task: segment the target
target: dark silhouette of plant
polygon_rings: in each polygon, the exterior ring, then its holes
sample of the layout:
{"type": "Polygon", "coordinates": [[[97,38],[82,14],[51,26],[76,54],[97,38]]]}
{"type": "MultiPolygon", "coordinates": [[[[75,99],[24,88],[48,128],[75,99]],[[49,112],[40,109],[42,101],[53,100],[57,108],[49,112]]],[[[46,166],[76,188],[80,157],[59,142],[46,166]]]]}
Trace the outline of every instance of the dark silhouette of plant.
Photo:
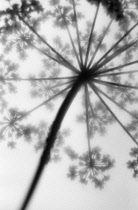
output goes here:
{"type": "MultiPolygon", "coordinates": [[[[0,26],[1,42],[4,46],[4,54],[16,49],[20,59],[27,60],[27,52],[34,49],[44,56],[43,61],[44,69],[37,75],[30,75],[26,78],[22,78],[17,69],[17,65],[7,60],[1,54],[1,62],[3,66],[0,70],[1,105],[1,112],[4,116],[1,125],[0,134],[2,138],[9,136],[8,147],[15,148],[16,144],[16,138],[24,138],[27,142],[31,142],[33,138],[37,141],[34,145],[36,151],[43,149],[39,164],[27,194],[20,210],[25,210],[29,202],[43,171],[44,167],[52,160],[56,161],[60,159],[60,146],[74,163],[69,167],[68,178],[75,179],[78,177],[81,183],[86,184],[89,180],[98,188],[102,189],[110,177],[105,172],[114,166],[114,160],[108,155],[102,155],[99,147],[93,147],[91,143],[91,138],[98,133],[105,134],[108,125],[118,122],[123,129],[134,143],[138,146],[137,135],[137,125],[138,117],[136,112],[129,111],[129,107],[134,105],[138,102],[138,97],[136,91],[138,87],[134,74],[138,73],[138,69],[132,69],[138,63],[137,52],[137,47],[138,41],[136,27],[138,26],[136,9],[138,9],[138,4],[134,1],[121,1],[89,0],[95,11],[94,20],[86,20],[86,28],[80,29],[79,21],[85,21],[84,12],[79,10],[82,1],[77,0],[69,0],[63,3],[58,0],[52,0],[47,3],[47,9],[43,8],[39,1],[35,0],[26,0],[22,1],[18,4],[8,0],[6,9],[0,12],[1,24],[0,26]],[[77,117],[78,121],[86,122],[88,151],[83,154],[79,154],[69,146],[65,146],[64,138],[69,134],[68,130],[64,130],[60,131],[61,124],[72,102],[77,94],[83,89],[83,103],[82,101],[83,112],[77,117]],[[27,111],[21,111],[16,108],[8,108],[6,101],[6,91],[15,92],[15,83],[28,80],[31,84],[30,96],[37,98],[45,98],[42,103],[27,111]],[[58,96],[62,96],[63,101],[59,109],[51,126],[47,125],[45,121],[34,125],[29,123],[23,122],[33,112],[44,105],[52,110],[54,104],[53,102],[58,96]],[[53,41],[48,41],[41,33],[41,26],[52,19],[53,25],[68,36],[69,41],[62,39],[58,36],[54,37],[53,41]],[[109,23],[100,30],[96,30],[96,23],[100,8],[104,8],[109,16],[109,23]],[[125,125],[114,112],[111,104],[115,105],[122,111],[130,116],[132,120],[131,124],[125,125]],[[113,45],[106,39],[112,25],[118,23],[119,29],[117,33],[112,34],[113,41],[113,45]],[[68,72],[67,76],[63,76],[66,69],[68,72]]],[[[128,163],[128,167],[134,170],[135,176],[137,176],[137,165],[136,160],[128,163]]]]}

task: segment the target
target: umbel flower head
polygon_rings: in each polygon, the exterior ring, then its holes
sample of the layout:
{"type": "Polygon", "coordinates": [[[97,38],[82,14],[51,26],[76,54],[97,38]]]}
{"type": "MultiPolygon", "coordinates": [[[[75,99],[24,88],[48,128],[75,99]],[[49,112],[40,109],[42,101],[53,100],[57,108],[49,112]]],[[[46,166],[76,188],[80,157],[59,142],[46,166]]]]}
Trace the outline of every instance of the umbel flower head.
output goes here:
{"type": "Polygon", "coordinates": [[[116,106],[121,111],[137,123],[138,116],[134,114],[133,109],[138,100],[137,92],[138,88],[135,75],[138,73],[137,66],[138,60],[137,56],[138,44],[137,31],[138,22],[136,22],[137,16],[135,10],[130,12],[129,7],[129,1],[124,2],[119,0],[115,1],[93,0],[89,1],[92,5],[92,11],[85,14],[83,4],[88,4],[77,0],[59,1],[61,0],[52,0],[47,3],[46,9],[42,7],[39,1],[26,0],[19,3],[21,4],[15,4],[10,1],[10,7],[0,12],[1,20],[1,40],[4,40],[5,34],[7,44],[9,35],[18,34],[22,34],[22,24],[30,31],[20,39],[15,40],[20,48],[35,50],[43,56],[43,69],[41,73],[34,72],[34,75],[23,78],[21,77],[4,79],[14,81],[31,81],[31,95],[40,98],[46,98],[43,102],[29,110],[25,114],[19,118],[20,122],[24,117],[29,115],[39,108],[52,102],[59,96],[65,97],[49,130],[45,140],[43,151],[39,166],[26,200],[26,205],[31,196],[45,165],[49,162],[51,150],[54,146],[63,120],[72,102],[75,98],[78,92],[83,93],[82,101],[82,113],[79,119],[86,123],[86,130],[88,149],[87,153],[78,156],[76,152],[68,151],[76,161],[79,160],[77,164],[70,167],[68,177],[79,177],[81,182],[87,182],[88,176],[99,188],[103,188],[103,184],[108,180],[108,176],[104,175],[104,172],[112,167],[114,161],[108,156],[101,155],[99,149],[94,149],[91,139],[99,133],[104,134],[108,125],[117,122],[131,139],[134,144],[138,145],[138,141],[133,134],[136,126],[129,130],[125,124],[116,113],[113,107],[116,106]],[[101,20],[99,25],[99,18],[102,13],[108,25],[102,27],[101,20]],[[48,24],[55,32],[48,38],[48,24]],[[45,28],[45,24],[47,26],[44,35],[41,35],[41,30],[45,28]],[[104,15],[104,8],[109,16],[104,15]],[[116,26],[118,30],[116,34],[114,31],[116,26]],[[94,14],[93,21],[91,16],[94,14]],[[111,33],[110,39],[108,38],[111,33]]]}
{"type": "Polygon", "coordinates": [[[66,154],[73,160],[71,161],[79,162],[76,164],[74,164],[69,167],[69,171],[67,175],[71,180],[73,180],[78,177],[79,177],[79,181],[84,184],[87,184],[89,180],[90,181],[94,183],[96,188],[98,188],[102,189],[104,186],[105,182],[109,180],[109,175],[104,175],[104,172],[110,169],[114,166],[114,160],[111,160],[110,156],[108,155],[101,155],[101,152],[99,147],[93,147],[91,151],[91,154],[85,153],[80,156],[71,148],[70,147],[66,147],[65,150],[66,154]]]}

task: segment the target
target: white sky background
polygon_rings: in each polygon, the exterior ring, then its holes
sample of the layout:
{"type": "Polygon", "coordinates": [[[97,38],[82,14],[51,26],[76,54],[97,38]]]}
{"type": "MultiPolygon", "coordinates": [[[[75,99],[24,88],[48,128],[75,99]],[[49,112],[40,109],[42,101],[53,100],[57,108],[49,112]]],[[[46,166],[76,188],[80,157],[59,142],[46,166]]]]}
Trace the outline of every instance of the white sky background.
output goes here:
{"type": "MultiPolygon", "coordinates": [[[[102,147],[102,152],[111,154],[113,158],[115,158],[116,162],[115,166],[109,173],[111,177],[109,182],[107,182],[103,190],[95,189],[93,184],[84,185],[79,184],[77,180],[73,182],[66,178],[66,173],[68,166],[68,158],[63,158],[62,162],[57,163],[50,163],[43,173],[40,183],[39,183],[29,207],[28,210],[73,210],[116,210],[137,210],[138,206],[138,202],[137,198],[138,192],[138,181],[132,178],[132,172],[126,168],[126,163],[129,158],[128,154],[131,147],[135,146],[131,141],[131,140],[119,125],[115,124],[109,128],[107,133],[104,137],[96,136],[94,140],[94,145],[98,145],[102,147]]],[[[30,183],[39,159],[40,153],[35,153],[32,145],[30,145],[19,139],[16,150],[11,150],[3,143],[0,144],[0,210],[18,210],[30,183]]],[[[80,151],[87,147],[85,125],[77,125],[74,114],[75,116],[78,111],[79,100],[77,96],[66,116],[63,126],[71,128],[71,134],[67,139],[68,143],[79,146],[80,151]]],[[[18,101],[23,108],[27,107],[28,109],[34,106],[34,100],[28,98],[27,92],[26,83],[20,83],[21,94],[19,96],[18,101]]],[[[40,67],[40,62],[36,59],[38,55],[34,53],[24,66],[29,66],[30,69],[37,71],[38,67],[40,67]]],[[[43,120],[44,110],[42,107],[41,109],[32,114],[32,119],[35,120],[42,117],[43,120]]],[[[14,94],[11,98],[11,103],[16,105],[14,94]]],[[[105,26],[106,24],[106,19],[101,16],[101,23],[99,22],[98,27],[105,20],[105,26]]],[[[87,13],[88,8],[84,8],[87,13]]],[[[25,71],[22,71],[22,75],[24,75],[25,71]]],[[[51,32],[49,36],[53,33],[51,32]]]]}

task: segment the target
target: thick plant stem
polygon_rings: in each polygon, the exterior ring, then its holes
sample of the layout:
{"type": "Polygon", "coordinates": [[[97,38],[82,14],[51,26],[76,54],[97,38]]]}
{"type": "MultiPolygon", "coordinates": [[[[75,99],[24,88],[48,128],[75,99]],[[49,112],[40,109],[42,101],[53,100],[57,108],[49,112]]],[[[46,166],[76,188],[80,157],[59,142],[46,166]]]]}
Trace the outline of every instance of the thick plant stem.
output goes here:
{"type": "Polygon", "coordinates": [[[73,85],[71,89],[68,93],[59,110],[53,122],[49,131],[48,137],[45,139],[46,144],[41,157],[35,174],[32,182],[25,198],[20,210],[25,210],[27,207],[34,192],[42,174],[44,167],[49,163],[51,150],[53,147],[57,137],[57,135],[67,111],[71,104],[73,100],[81,86],[82,82],[78,79],[73,85]]]}

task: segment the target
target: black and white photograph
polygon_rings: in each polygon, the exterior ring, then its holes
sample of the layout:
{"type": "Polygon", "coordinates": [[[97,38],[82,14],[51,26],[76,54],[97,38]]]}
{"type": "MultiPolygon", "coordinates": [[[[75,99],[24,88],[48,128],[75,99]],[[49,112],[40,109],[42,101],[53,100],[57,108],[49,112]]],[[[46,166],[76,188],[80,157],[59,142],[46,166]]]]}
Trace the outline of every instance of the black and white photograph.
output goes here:
{"type": "Polygon", "coordinates": [[[0,210],[138,210],[138,86],[138,0],[0,0],[0,210]]]}

